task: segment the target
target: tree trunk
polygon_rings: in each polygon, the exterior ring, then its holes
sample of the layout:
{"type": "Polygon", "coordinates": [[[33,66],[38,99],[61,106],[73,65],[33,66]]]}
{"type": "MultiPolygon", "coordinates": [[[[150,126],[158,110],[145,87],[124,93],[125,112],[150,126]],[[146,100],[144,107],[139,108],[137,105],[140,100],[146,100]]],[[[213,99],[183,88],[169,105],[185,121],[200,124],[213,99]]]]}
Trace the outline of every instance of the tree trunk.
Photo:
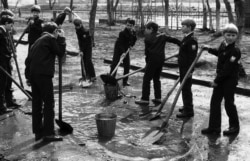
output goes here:
{"type": "MultiPolygon", "coordinates": [[[[70,0],[70,8],[72,12],[73,10],[73,0],[70,0]]],[[[72,22],[73,21],[72,14],[69,14],[69,22],[72,22]]]]}
{"type": "Polygon", "coordinates": [[[216,0],[216,32],[219,32],[220,28],[220,9],[221,5],[220,4],[220,0],[216,0]]]}
{"type": "Polygon", "coordinates": [[[6,9],[10,8],[9,7],[8,4],[8,0],[1,0],[2,4],[3,4],[3,8],[6,9]]]}
{"type": "Polygon", "coordinates": [[[228,0],[224,0],[224,2],[228,15],[229,22],[233,23],[234,22],[234,18],[232,13],[232,9],[230,3],[229,4],[228,0]]]}
{"type": "Polygon", "coordinates": [[[90,13],[89,25],[89,29],[92,39],[93,47],[95,43],[94,42],[94,38],[95,26],[95,22],[96,12],[98,0],[93,0],[92,5],[92,7],[90,13]]]}
{"type": "Polygon", "coordinates": [[[207,6],[205,2],[205,0],[202,0],[203,8],[203,30],[207,30],[208,29],[207,26],[207,6]]]}
{"type": "Polygon", "coordinates": [[[165,29],[167,33],[169,30],[168,24],[169,10],[169,0],[164,0],[165,2],[164,15],[165,13],[165,29]]]}
{"type": "Polygon", "coordinates": [[[37,5],[38,4],[37,0],[34,0],[34,4],[37,5]]]}
{"type": "Polygon", "coordinates": [[[138,12],[140,16],[141,25],[140,26],[140,33],[143,34],[145,29],[144,14],[143,15],[142,4],[142,0],[138,0],[138,12]]]}
{"type": "Polygon", "coordinates": [[[238,42],[237,40],[238,44],[239,43],[242,37],[243,29],[244,31],[245,15],[245,1],[243,0],[234,0],[235,6],[236,19],[236,24],[239,30],[238,42]]]}
{"type": "Polygon", "coordinates": [[[115,4],[114,6],[114,1],[112,0],[107,0],[107,7],[108,21],[108,25],[112,26],[115,25],[115,14],[119,1],[120,0],[116,0],[115,4]]]}
{"type": "Polygon", "coordinates": [[[208,9],[209,17],[209,29],[212,31],[214,31],[212,17],[212,12],[209,2],[209,0],[206,0],[207,5],[208,9]]]}

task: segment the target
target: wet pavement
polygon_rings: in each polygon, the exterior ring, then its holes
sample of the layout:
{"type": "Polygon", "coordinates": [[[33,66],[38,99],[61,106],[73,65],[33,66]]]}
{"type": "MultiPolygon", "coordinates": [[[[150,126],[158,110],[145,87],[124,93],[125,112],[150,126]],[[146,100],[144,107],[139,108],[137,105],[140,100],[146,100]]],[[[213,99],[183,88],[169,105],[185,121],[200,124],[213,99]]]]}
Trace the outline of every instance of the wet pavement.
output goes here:
{"type": "MultiPolygon", "coordinates": [[[[193,87],[195,110],[195,116],[190,119],[177,119],[175,116],[182,103],[180,96],[178,102],[165,133],[155,144],[142,144],[142,138],[145,134],[156,127],[161,125],[167,113],[176,93],[178,86],[166,104],[161,118],[154,121],[149,121],[158,108],[151,102],[149,106],[139,106],[134,103],[135,99],[140,98],[143,73],[137,73],[130,77],[131,86],[123,88],[120,84],[120,89],[124,94],[120,98],[113,101],[106,99],[103,83],[99,76],[109,71],[109,65],[103,63],[102,57],[98,56],[98,49],[103,45],[97,43],[94,52],[94,60],[98,80],[89,88],[82,88],[78,86],[78,80],[80,77],[80,58],[68,56],[66,61],[63,66],[63,121],[70,124],[74,129],[73,134],[63,136],[64,140],[60,142],[46,143],[41,141],[35,142],[31,129],[31,102],[15,87],[15,97],[24,106],[10,114],[0,116],[0,159],[29,161],[33,160],[74,161],[78,160],[83,161],[159,161],[190,160],[233,161],[245,161],[249,160],[248,153],[250,150],[250,129],[249,124],[250,120],[248,107],[250,106],[249,97],[236,95],[236,102],[240,119],[241,127],[240,133],[234,136],[228,137],[222,135],[218,136],[205,136],[200,134],[201,129],[207,127],[209,112],[209,103],[213,89],[195,85],[193,87]],[[111,139],[104,139],[98,136],[95,114],[104,113],[113,113],[117,115],[115,134],[111,139]],[[153,113],[143,116],[140,115],[149,111],[152,109],[153,113]]],[[[162,78],[162,95],[165,96],[174,83],[174,80],[162,78]]],[[[54,82],[55,88],[55,103],[56,118],[58,114],[58,74],[56,65],[56,70],[54,82]]],[[[20,45],[17,50],[24,55],[18,57],[19,62],[23,62],[25,58],[24,53],[27,53],[27,47],[20,45]]],[[[222,125],[222,129],[226,129],[228,125],[228,119],[223,108],[222,125]]],[[[73,48],[75,39],[69,46],[73,48]]],[[[122,69],[119,68],[118,75],[121,75],[122,69]]],[[[198,71],[195,76],[199,76],[200,72],[198,71]]],[[[21,72],[25,67],[21,65],[21,72]]],[[[137,63],[141,61],[134,60],[137,63]]],[[[153,99],[153,90],[151,96],[153,99]]],[[[14,77],[17,77],[14,72],[14,77]]]]}

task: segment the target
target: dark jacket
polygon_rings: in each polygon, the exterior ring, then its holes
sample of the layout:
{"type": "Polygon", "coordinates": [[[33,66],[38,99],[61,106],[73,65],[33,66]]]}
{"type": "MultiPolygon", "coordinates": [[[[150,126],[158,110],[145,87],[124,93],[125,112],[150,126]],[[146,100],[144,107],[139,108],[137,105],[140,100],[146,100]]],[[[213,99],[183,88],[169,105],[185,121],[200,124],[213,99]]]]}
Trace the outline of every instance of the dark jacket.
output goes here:
{"type": "Polygon", "coordinates": [[[57,39],[52,35],[48,33],[43,33],[41,37],[32,45],[30,52],[25,62],[26,67],[25,72],[26,79],[30,80],[30,75],[34,74],[38,74],[45,75],[52,77],[54,76],[55,66],[55,60],[56,56],[62,57],[64,55],[66,46],[64,37],[58,37],[57,39]]]}
{"type": "Polygon", "coordinates": [[[196,38],[195,38],[193,33],[191,33],[188,35],[181,41],[180,46],[178,58],[178,63],[180,68],[183,68],[188,69],[191,65],[196,57],[198,49],[198,43],[196,38]]]}
{"type": "Polygon", "coordinates": [[[31,46],[41,35],[43,31],[42,30],[42,23],[45,21],[41,20],[43,19],[37,18],[36,19],[30,18],[28,22],[29,22],[29,25],[26,31],[28,34],[29,32],[28,37],[28,41],[31,46]],[[30,21],[30,20],[32,20],[35,22],[31,24],[30,21]]]}
{"type": "Polygon", "coordinates": [[[170,42],[179,45],[180,43],[181,42],[177,39],[169,36],[165,34],[159,33],[153,33],[145,37],[145,51],[146,61],[149,60],[164,61],[165,57],[165,46],[166,42],[170,42]]]}
{"type": "Polygon", "coordinates": [[[1,26],[0,27],[0,65],[2,61],[3,62],[4,62],[11,59],[12,50],[11,49],[10,41],[8,37],[8,35],[5,29],[1,26]]]}
{"type": "Polygon", "coordinates": [[[85,29],[82,25],[82,27],[78,29],[76,29],[76,33],[78,40],[80,51],[82,51],[84,53],[88,52],[92,50],[92,40],[89,30],[85,29]]]}
{"type": "Polygon", "coordinates": [[[61,13],[56,17],[55,22],[58,26],[63,24],[65,20],[66,16],[66,13],[62,12],[64,13],[61,13]]]}
{"type": "Polygon", "coordinates": [[[208,52],[218,57],[217,67],[216,71],[217,75],[214,81],[215,83],[220,84],[224,81],[229,79],[233,79],[236,81],[238,81],[239,69],[239,61],[241,57],[241,52],[239,48],[235,45],[235,43],[228,45],[225,44],[225,42],[222,42],[218,49],[209,49],[208,52]]]}
{"type": "Polygon", "coordinates": [[[114,46],[115,51],[113,52],[121,54],[126,52],[127,51],[129,47],[133,47],[134,46],[137,39],[135,31],[129,31],[126,27],[124,30],[119,33],[119,37],[117,39],[115,43],[115,48],[114,46]]]}

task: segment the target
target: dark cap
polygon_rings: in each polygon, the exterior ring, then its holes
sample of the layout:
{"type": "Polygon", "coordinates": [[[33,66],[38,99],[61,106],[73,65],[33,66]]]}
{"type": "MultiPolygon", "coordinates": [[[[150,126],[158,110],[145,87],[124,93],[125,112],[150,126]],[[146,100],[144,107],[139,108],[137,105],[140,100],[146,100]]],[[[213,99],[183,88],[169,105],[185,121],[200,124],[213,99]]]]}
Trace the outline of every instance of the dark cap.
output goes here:
{"type": "Polygon", "coordinates": [[[130,24],[135,25],[135,20],[128,18],[125,20],[127,21],[125,22],[130,24]]]}
{"type": "Polygon", "coordinates": [[[184,25],[192,27],[191,28],[191,30],[194,30],[196,26],[196,24],[194,20],[192,19],[187,19],[181,22],[183,23],[180,24],[184,25]]]}
{"type": "Polygon", "coordinates": [[[4,15],[2,16],[1,16],[0,20],[0,24],[5,24],[7,21],[8,24],[13,23],[14,23],[13,17],[8,15],[4,15]]]}
{"type": "Polygon", "coordinates": [[[33,5],[31,8],[31,12],[36,11],[37,12],[41,12],[41,7],[38,5],[33,5]]]}
{"type": "Polygon", "coordinates": [[[0,17],[5,16],[3,15],[7,15],[13,17],[14,15],[14,14],[11,10],[7,9],[5,9],[0,13],[0,17]]]}
{"type": "Polygon", "coordinates": [[[71,12],[71,9],[69,7],[65,7],[64,12],[71,12]]]}
{"type": "Polygon", "coordinates": [[[74,25],[77,26],[81,25],[82,24],[82,20],[78,18],[75,18],[73,21],[74,25]]]}

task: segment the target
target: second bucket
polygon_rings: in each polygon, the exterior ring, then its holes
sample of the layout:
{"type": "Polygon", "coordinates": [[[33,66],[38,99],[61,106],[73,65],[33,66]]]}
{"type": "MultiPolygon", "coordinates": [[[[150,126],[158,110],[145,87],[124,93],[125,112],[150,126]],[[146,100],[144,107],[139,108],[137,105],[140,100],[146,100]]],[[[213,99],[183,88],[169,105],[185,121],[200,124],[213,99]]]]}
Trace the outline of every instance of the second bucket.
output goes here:
{"type": "Polygon", "coordinates": [[[113,137],[115,133],[116,123],[117,115],[113,113],[100,113],[95,116],[96,122],[98,133],[98,135],[102,138],[104,138],[109,139],[113,137]]]}

